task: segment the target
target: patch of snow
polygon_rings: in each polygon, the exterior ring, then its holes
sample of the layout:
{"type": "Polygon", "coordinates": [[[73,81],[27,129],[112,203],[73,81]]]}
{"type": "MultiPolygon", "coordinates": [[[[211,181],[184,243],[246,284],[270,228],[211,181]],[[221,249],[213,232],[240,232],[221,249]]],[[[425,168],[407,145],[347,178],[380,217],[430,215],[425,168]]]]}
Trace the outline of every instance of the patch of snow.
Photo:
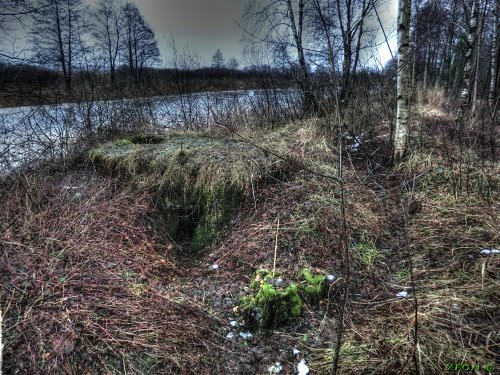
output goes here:
{"type": "Polygon", "coordinates": [[[335,276],[332,274],[328,274],[330,275],[326,275],[328,276],[326,277],[329,282],[333,282],[335,280],[335,276]]]}
{"type": "Polygon", "coordinates": [[[235,320],[231,320],[230,323],[230,324],[232,327],[236,327],[238,324],[239,323],[235,320]]]}
{"type": "Polygon", "coordinates": [[[296,356],[300,354],[300,350],[296,349],[298,348],[293,348],[293,355],[296,356]]]}
{"type": "Polygon", "coordinates": [[[269,373],[272,374],[279,374],[283,370],[283,366],[280,362],[276,362],[276,363],[268,368],[269,373]]]}
{"type": "Polygon", "coordinates": [[[304,358],[299,363],[297,367],[297,369],[298,375],[305,375],[309,374],[309,368],[306,363],[304,358]]]}
{"type": "Polygon", "coordinates": [[[232,339],[234,338],[234,334],[233,332],[229,332],[226,336],[227,339],[232,339]]]}
{"type": "Polygon", "coordinates": [[[352,152],[354,152],[358,150],[361,144],[361,139],[359,137],[355,137],[354,139],[354,143],[351,144],[346,147],[352,152]]]}
{"type": "Polygon", "coordinates": [[[250,332],[240,332],[239,335],[241,337],[244,339],[248,339],[253,337],[253,334],[250,332]]]}
{"type": "Polygon", "coordinates": [[[498,249],[482,249],[479,254],[486,255],[500,254],[500,250],[498,249]]]}
{"type": "Polygon", "coordinates": [[[216,270],[220,267],[216,264],[214,264],[210,267],[214,270],[216,270]]]}
{"type": "Polygon", "coordinates": [[[404,291],[402,291],[398,293],[396,295],[397,298],[406,298],[408,296],[408,292],[404,291]]]}
{"type": "Polygon", "coordinates": [[[280,276],[278,279],[277,277],[276,284],[277,286],[278,284],[278,286],[282,284],[283,282],[283,280],[280,276]]]}

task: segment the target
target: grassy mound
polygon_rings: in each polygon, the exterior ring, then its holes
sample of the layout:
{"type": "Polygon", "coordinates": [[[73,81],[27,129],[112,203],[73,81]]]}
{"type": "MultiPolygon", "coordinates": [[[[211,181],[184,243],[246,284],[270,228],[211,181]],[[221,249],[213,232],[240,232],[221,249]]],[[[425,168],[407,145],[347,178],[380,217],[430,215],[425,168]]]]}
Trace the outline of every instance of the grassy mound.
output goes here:
{"type": "Polygon", "coordinates": [[[225,137],[184,133],[170,133],[163,136],[154,135],[148,136],[135,136],[99,146],[90,152],[92,162],[108,171],[123,174],[138,182],[159,188],[166,195],[163,203],[167,217],[168,232],[175,239],[180,227],[192,238],[191,249],[197,251],[213,241],[219,228],[228,221],[243,198],[255,190],[256,186],[265,176],[274,175],[284,171],[286,162],[248,143],[225,137]],[[182,217],[191,218],[186,229],[186,221],[179,223],[182,217]]]}

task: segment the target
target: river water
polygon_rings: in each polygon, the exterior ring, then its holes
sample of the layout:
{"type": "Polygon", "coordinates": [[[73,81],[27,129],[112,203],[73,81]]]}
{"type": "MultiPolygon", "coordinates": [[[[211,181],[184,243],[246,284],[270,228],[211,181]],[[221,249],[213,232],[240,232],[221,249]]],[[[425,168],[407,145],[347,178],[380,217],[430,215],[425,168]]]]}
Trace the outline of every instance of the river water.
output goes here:
{"type": "Polygon", "coordinates": [[[187,95],[62,104],[7,108],[0,109],[0,175],[4,175],[23,165],[36,163],[37,161],[63,157],[70,148],[76,137],[88,136],[97,132],[106,132],[110,133],[172,129],[195,130],[209,127],[215,124],[224,125],[231,123],[240,126],[260,120],[265,121],[285,119],[298,113],[300,98],[296,90],[279,90],[273,91],[249,90],[242,91],[206,92],[187,95]]]}

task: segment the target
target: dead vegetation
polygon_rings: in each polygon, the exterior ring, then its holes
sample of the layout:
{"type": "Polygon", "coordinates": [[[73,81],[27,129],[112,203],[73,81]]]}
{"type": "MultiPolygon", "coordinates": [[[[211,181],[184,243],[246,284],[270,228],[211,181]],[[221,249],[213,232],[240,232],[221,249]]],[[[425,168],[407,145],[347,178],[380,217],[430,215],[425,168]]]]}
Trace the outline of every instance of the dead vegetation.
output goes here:
{"type": "Polygon", "coordinates": [[[216,331],[220,319],[205,307],[188,298],[176,280],[179,276],[172,254],[172,247],[160,243],[144,225],[144,219],[150,209],[147,194],[120,185],[117,181],[78,171],[65,176],[59,175],[30,181],[30,190],[36,201],[36,207],[29,202],[25,192],[17,185],[2,206],[1,299],[4,313],[5,367],[12,373],[49,373],[86,374],[102,373],[191,372],[201,373],[200,364],[213,366],[216,361],[213,354],[221,351],[216,331]]]}
{"type": "MultiPolygon", "coordinates": [[[[6,364],[20,373],[268,373],[269,367],[280,360],[285,374],[294,374],[299,360],[291,351],[298,347],[314,375],[330,372],[345,262],[340,251],[340,192],[337,182],[306,170],[286,169],[297,158],[314,170],[335,174],[334,141],[319,130],[315,121],[294,124],[251,139],[259,145],[271,145],[286,158],[279,159],[238,139],[193,135],[173,135],[172,144],[134,141],[104,145],[91,156],[101,164],[132,177],[132,184],[87,171],[32,180],[27,184],[35,202],[31,202],[20,185],[2,202],[1,301],[5,315],[6,364]],[[221,189],[221,185],[241,188],[246,200],[209,250],[189,259],[180,256],[172,243],[161,240],[145,219],[151,212],[151,191],[140,187],[167,186],[200,191],[221,189]],[[252,339],[238,336],[247,327],[230,327],[229,320],[243,321],[236,306],[258,268],[273,269],[274,264],[286,278],[294,278],[304,267],[322,275],[335,274],[335,280],[327,285],[325,297],[313,306],[305,305],[301,316],[274,330],[254,331],[252,339]],[[266,177],[252,188],[252,175],[266,177]]],[[[422,118],[422,138],[414,140],[412,155],[394,167],[375,164],[372,150],[352,152],[345,171],[345,197],[352,258],[349,264],[352,274],[339,367],[342,374],[415,374],[445,374],[448,363],[484,366],[499,359],[500,256],[480,254],[481,249],[500,247],[498,205],[499,163],[483,163],[476,148],[462,148],[444,134],[453,124],[422,118]],[[396,296],[401,290],[409,293],[405,299],[396,296]]]]}

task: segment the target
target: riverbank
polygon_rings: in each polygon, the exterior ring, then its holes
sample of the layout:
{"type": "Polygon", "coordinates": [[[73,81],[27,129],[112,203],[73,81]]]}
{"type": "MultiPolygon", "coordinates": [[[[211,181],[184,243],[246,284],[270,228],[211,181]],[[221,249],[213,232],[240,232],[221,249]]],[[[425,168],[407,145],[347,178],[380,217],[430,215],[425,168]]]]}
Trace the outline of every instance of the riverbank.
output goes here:
{"type": "MultiPolygon", "coordinates": [[[[376,137],[352,150],[345,164],[343,188],[348,237],[342,227],[342,194],[334,177],[337,155],[322,120],[302,121],[254,136],[253,140],[273,140],[283,145],[287,173],[267,176],[253,187],[210,247],[193,255],[157,228],[158,190],[141,178],[135,180],[94,168],[96,164],[84,163],[69,171],[42,175],[32,174],[10,182],[1,189],[1,303],[4,320],[4,368],[17,373],[184,373],[209,374],[232,373],[295,373],[301,362],[314,374],[330,373],[345,285],[349,286],[339,368],[342,373],[404,374],[415,372],[415,366],[433,373],[445,373],[448,364],[486,365],[495,362],[499,353],[500,254],[482,251],[500,248],[500,219],[498,213],[500,163],[480,160],[474,148],[459,153],[458,139],[445,136],[456,125],[446,117],[423,117],[412,155],[393,167],[387,163],[387,136],[376,137]],[[317,302],[305,304],[301,315],[284,325],[268,330],[254,330],[240,311],[241,297],[247,295],[256,270],[264,268],[281,272],[284,280],[295,281],[304,268],[329,277],[325,292],[317,302]]],[[[219,130],[212,137],[236,137],[219,130]]]]}

